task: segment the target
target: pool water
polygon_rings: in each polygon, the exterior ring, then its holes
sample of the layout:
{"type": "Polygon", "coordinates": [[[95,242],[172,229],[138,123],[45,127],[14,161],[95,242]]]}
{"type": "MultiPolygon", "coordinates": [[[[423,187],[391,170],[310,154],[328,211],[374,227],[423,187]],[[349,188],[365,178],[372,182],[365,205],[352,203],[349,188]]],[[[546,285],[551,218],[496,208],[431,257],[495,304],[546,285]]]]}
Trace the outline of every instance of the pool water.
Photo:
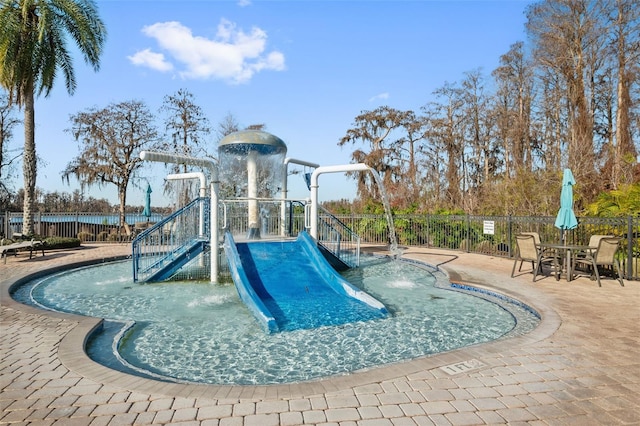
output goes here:
{"type": "Polygon", "coordinates": [[[364,258],[361,267],[345,272],[344,276],[352,283],[384,303],[392,314],[387,318],[271,334],[265,333],[239,298],[234,286],[190,281],[146,284],[132,283],[131,261],[104,264],[58,273],[17,289],[13,295],[17,300],[56,310],[112,320],[105,329],[111,333],[92,339],[87,350],[91,357],[98,360],[108,359],[111,353],[112,337],[126,323],[130,324],[118,342],[118,357],[132,369],[167,380],[216,384],[262,384],[291,383],[342,374],[528,332],[539,323],[535,313],[518,303],[511,303],[504,298],[453,289],[444,274],[432,268],[419,267],[411,263],[378,258],[364,258]]]}

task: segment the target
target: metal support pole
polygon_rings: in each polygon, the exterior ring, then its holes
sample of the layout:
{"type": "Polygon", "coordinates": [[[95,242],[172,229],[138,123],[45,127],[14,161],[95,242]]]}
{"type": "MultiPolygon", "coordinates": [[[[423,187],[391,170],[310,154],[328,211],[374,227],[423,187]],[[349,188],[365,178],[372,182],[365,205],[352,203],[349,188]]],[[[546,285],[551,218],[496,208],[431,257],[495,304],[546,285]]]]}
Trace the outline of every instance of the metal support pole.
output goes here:
{"type": "Polygon", "coordinates": [[[310,186],[311,194],[310,235],[317,240],[318,237],[318,178],[320,174],[327,173],[334,173],[356,171],[371,171],[372,173],[376,172],[364,163],[358,163],[354,164],[331,166],[327,166],[319,167],[312,173],[310,186]]]}
{"type": "MultiPolygon", "coordinates": [[[[194,172],[190,173],[170,174],[166,176],[166,180],[178,180],[195,179],[199,179],[200,182],[199,195],[201,198],[206,196],[206,182],[204,173],[200,172],[194,172]]],[[[200,202],[199,225],[199,237],[204,236],[204,205],[200,202]]]]}
{"type": "Polygon", "coordinates": [[[210,227],[211,239],[210,245],[211,257],[211,269],[210,273],[211,277],[211,282],[216,282],[219,274],[219,241],[218,218],[218,207],[219,199],[218,201],[219,182],[216,175],[216,180],[211,183],[210,227]]]}
{"type": "Polygon", "coordinates": [[[282,187],[281,194],[282,192],[282,197],[280,213],[280,226],[281,230],[280,232],[282,237],[287,237],[287,232],[285,223],[286,221],[286,203],[288,192],[288,166],[290,163],[316,168],[320,167],[319,164],[313,163],[288,157],[284,159],[283,165],[284,169],[282,187]]]}

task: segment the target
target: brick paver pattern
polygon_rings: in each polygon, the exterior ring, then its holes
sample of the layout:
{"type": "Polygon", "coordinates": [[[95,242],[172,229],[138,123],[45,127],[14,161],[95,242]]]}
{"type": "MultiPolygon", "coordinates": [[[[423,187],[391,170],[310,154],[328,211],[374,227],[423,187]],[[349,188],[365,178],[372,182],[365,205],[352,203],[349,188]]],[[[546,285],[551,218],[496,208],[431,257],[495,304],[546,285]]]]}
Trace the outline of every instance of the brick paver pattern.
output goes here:
{"type": "Polygon", "coordinates": [[[79,328],[82,318],[42,311],[15,303],[8,297],[8,287],[20,277],[67,263],[128,254],[127,245],[107,245],[55,252],[29,259],[27,255],[10,256],[6,265],[0,261],[0,282],[2,289],[1,336],[0,424],[25,425],[138,425],[157,424],[196,425],[346,425],[371,426],[511,424],[601,425],[640,424],[640,282],[626,280],[623,288],[614,279],[603,279],[601,288],[585,277],[570,282],[542,276],[534,283],[529,272],[510,278],[512,261],[508,259],[417,247],[407,250],[404,255],[442,267],[456,281],[479,285],[512,295],[538,309],[543,315],[542,325],[527,338],[517,338],[472,347],[418,361],[378,368],[364,373],[313,382],[274,386],[235,386],[175,385],[119,374],[112,376],[102,368],[91,374],[91,361],[81,354],[63,354],[63,340],[79,328]],[[453,376],[437,367],[467,360],[479,360],[482,366],[453,376]],[[77,361],[63,363],[76,355],[77,361]]]}

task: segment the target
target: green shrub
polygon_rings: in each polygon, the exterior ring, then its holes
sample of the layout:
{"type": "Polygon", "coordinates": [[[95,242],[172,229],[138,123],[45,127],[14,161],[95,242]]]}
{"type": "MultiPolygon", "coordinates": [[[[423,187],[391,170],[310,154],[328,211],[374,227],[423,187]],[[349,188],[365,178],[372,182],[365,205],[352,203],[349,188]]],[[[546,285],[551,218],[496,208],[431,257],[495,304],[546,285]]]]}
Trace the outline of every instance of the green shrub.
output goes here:
{"type": "Polygon", "coordinates": [[[78,239],[82,242],[84,242],[93,239],[94,235],[88,232],[79,232],[77,236],[78,239]]]}
{"type": "Polygon", "coordinates": [[[484,254],[493,254],[494,252],[494,247],[491,241],[487,240],[483,240],[478,243],[476,247],[476,252],[478,252],[484,254]]]}
{"type": "Polygon", "coordinates": [[[56,249],[73,248],[80,247],[81,244],[81,240],[77,238],[50,237],[49,237],[44,240],[46,245],[45,244],[46,249],[56,249]]]}

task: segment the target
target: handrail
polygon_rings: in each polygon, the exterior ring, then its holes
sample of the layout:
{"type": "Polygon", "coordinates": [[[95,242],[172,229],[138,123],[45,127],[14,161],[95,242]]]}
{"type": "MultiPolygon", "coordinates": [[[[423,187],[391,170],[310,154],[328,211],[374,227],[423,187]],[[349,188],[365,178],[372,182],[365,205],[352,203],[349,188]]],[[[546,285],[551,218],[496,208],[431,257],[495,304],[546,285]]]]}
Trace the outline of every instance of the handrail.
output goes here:
{"type": "Polygon", "coordinates": [[[320,205],[318,209],[322,214],[318,219],[318,228],[319,226],[317,241],[320,244],[349,267],[358,267],[360,262],[360,236],[331,213],[320,205]]]}
{"type": "Polygon", "coordinates": [[[139,234],[132,242],[133,275],[134,281],[145,281],[178,256],[185,250],[199,242],[204,244],[209,241],[210,217],[208,210],[210,205],[208,197],[201,197],[192,201],[182,208],[139,234]]]}

